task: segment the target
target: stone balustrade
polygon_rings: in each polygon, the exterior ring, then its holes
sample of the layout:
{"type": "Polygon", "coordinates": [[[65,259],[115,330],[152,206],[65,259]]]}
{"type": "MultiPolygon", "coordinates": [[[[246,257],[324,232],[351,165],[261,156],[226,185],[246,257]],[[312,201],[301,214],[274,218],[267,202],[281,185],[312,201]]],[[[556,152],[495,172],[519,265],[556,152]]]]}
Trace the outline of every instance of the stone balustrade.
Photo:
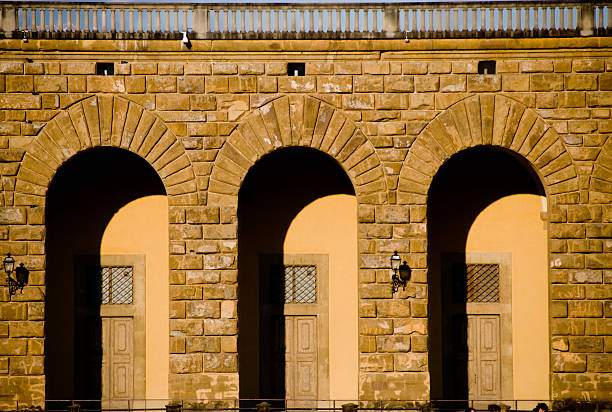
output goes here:
{"type": "Polygon", "coordinates": [[[179,38],[186,31],[190,39],[314,39],[443,38],[482,37],[540,37],[608,35],[612,30],[612,2],[570,0],[566,1],[520,1],[401,3],[358,3],[300,4],[278,3],[247,4],[217,3],[202,4],[188,3],[143,3],[23,2],[8,1],[0,2],[0,36],[5,38],[152,39],[179,38]]]}

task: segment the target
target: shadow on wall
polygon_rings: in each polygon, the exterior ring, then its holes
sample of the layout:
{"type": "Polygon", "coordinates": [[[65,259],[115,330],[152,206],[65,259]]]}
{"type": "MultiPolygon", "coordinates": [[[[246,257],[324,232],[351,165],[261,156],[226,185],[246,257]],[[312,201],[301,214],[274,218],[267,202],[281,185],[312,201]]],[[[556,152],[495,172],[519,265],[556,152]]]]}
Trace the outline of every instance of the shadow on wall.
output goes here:
{"type": "Polygon", "coordinates": [[[46,257],[47,261],[46,276],[47,294],[45,344],[46,351],[45,362],[47,408],[55,409],[62,406],[51,401],[72,399],[99,400],[102,395],[101,384],[102,340],[100,310],[101,296],[99,263],[101,240],[108,223],[117,211],[130,202],[145,196],[166,194],[163,184],[156,172],[144,159],[126,150],[116,148],[100,147],[79,153],[59,168],[49,187],[46,205],[46,257]]]}
{"type": "Polygon", "coordinates": [[[459,152],[444,164],[433,179],[428,198],[428,258],[430,293],[429,307],[430,321],[430,345],[429,359],[431,382],[431,399],[469,399],[468,372],[468,353],[465,273],[456,273],[466,266],[466,244],[469,231],[477,216],[488,206],[497,200],[515,194],[528,194],[545,195],[539,178],[528,163],[507,150],[486,146],[480,146],[459,152]]]}
{"type": "Polygon", "coordinates": [[[283,303],[274,298],[276,287],[269,282],[272,277],[260,272],[260,256],[264,254],[282,256],[285,238],[291,223],[302,209],[317,199],[334,194],[355,195],[351,181],[338,163],[326,154],[314,149],[298,147],[280,149],[265,156],[254,165],[245,178],[239,194],[238,218],[239,282],[239,340],[240,399],[285,399],[284,324],[277,322],[281,330],[271,321],[275,314],[282,313],[283,303]]]}

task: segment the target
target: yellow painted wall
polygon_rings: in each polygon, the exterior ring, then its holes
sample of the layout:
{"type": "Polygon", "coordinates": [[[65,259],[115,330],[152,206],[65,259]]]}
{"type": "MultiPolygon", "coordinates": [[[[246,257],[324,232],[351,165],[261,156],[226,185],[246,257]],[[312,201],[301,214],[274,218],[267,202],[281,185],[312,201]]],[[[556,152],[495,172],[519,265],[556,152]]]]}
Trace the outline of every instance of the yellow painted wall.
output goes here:
{"type": "Polygon", "coordinates": [[[357,204],[355,196],[347,195],[331,195],[316,200],[301,210],[292,222],[287,232],[284,244],[284,252],[288,254],[329,254],[329,325],[330,399],[342,399],[353,400],[358,398],[358,286],[357,249],[357,204]]]}
{"type": "Polygon", "coordinates": [[[113,217],[105,230],[100,249],[100,255],[135,254],[144,254],[146,258],[146,369],[146,398],[151,399],[168,399],[169,331],[168,315],[169,311],[169,266],[168,257],[169,253],[168,236],[168,207],[167,196],[146,196],[131,202],[120,209],[113,217]]]}
{"type": "Polygon", "coordinates": [[[549,399],[548,284],[547,259],[547,239],[545,223],[540,219],[544,197],[528,194],[519,194],[501,198],[484,209],[475,220],[470,229],[465,252],[510,252],[512,260],[512,314],[513,336],[513,376],[514,398],[519,399],[549,399]]]}

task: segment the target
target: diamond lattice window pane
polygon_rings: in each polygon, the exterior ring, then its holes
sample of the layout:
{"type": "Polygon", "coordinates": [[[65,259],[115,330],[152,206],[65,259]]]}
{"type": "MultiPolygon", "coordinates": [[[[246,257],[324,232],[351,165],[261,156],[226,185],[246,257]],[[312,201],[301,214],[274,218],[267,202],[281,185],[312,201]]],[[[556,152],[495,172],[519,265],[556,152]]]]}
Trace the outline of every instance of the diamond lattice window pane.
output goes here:
{"type": "Polygon", "coordinates": [[[484,303],[494,303],[499,302],[499,264],[466,264],[467,274],[467,302],[484,303]]]}
{"type": "Polygon", "coordinates": [[[102,285],[102,304],[131,304],[133,301],[133,269],[130,265],[126,267],[103,267],[101,275],[102,285]]]}
{"type": "Polygon", "coordinates": [[[285,267],[285,303],[316,303],[316,279],[317,277],[316,266],[312,265],[293,265],[285,267]]]}

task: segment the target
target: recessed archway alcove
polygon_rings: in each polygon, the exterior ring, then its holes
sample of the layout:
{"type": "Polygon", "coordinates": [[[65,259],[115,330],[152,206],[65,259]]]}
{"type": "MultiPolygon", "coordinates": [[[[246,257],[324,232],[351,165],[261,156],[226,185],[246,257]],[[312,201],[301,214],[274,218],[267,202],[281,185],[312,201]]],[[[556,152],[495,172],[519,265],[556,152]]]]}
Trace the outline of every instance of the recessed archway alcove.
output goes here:
{"type": "Polygon", "coordinates": [[[357,287],[356,206],[355,193],[350,179],[337,161],[327,154],[315,149],[302,147],[289,147],[275,150],[259,159],[249,170],[240,189],[238,202],[239,298],[239,339],[240,399],[296,399],[293,389],[286,387],[286,373],[293,373],[294,369],[285,362],[285,337],[289,345],[291,331],[285,328],[285,322],[316,322],[312,337],[317,343],[314,365],[318,388],[313,399],[325,399],[330,397],[330,378],[334,382],[342,380],[339,374],[347,368],[338,368],[338,364],[347,363],[340,351],[348,352],[355,358],[348,361],[351,377],[354,381],[354,392],[357,392],[357,347],[341,344],[332,330],[334,323],[347,314],[338,314],[338,307],[354,305],[347,310],[355,324],[353,341],[357,342],[357,287]],[[316,291],[311,290],[312,295],[303,302],[314,314],[295,315],[300,308],[298,303],[287,301],[287,274],[274,272],[278,267],[305,268],[316,268],[316,291]],[[337,268],[346,261],[350,262],[341,270],[337,268]],[[299,217],[307,210],[308,216],[299,217]]]}
{"type": "MultiPolygon", "coordinates": [[[[101,255],[103,238],[113,218],[121,209],[137,200],[152,196],[165,197],[166,192],[162,181],[153,167],[141,157],[127,150],[111,147],[97,147],[77,153],[59,167],[50,184],[46,198],[46,316],[45,349],[46,397],[48,401],[67,399],[99,400],[103,397],[102,386],[103,337],[101,311],[103,301],[100,268],[105,256],[101,255]]],[[[139,369],[139,359],[145,357],[144,348],[135,348],[132,368],[139,369]]],[[[136,381],[131,389],[131,396],[144,396],[144,381],[139,385],[136,381]]],[[[149,223],[166,227],[163,242],[167,244],[167,221],[149,223]]],[[[144,302],[136,302],[138,285],[134,284],[133,302],[144,307],[144,302]]],[[[123,236],[138,238],[138,233],[130,233],[123,236]]],[[[142,210],[154,217],[154,211],[142,210]]],[[[117,267],[127,267],[124,262],[117,267]]]]}
{"type": "Polygon", "coordinates": [[[546,222],[541,220],[541,212],[546,210],[545,192],[538,176],[529,164],[518,155],[506,149],[492,146],[477,146],[459,152],[444,163],[435,176],[428,193],[428,276],[430,288],[429,302],[431,398],[435,400],[464,399],[492,400],[497,399],[546,399],[549,393],[548,360],[549,354],[548,331],[548,310],[547,237],[546,222]]]}

